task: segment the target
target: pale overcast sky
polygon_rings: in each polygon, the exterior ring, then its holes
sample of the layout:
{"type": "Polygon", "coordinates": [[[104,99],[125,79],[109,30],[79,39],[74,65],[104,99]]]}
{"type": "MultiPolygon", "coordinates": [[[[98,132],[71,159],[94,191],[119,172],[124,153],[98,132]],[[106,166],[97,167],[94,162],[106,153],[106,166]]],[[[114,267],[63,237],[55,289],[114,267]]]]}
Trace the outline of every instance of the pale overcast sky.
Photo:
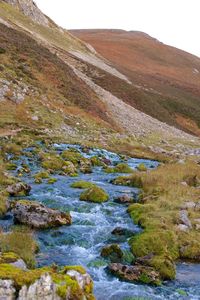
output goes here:
{"type": "Polygon", "coordinates": [[[200,57],[200,0],[34,0],[41,10],[58,24],[67,29],[103,28],[112,29],[139,30],[147,33],[163,42],[194,54],[200,57]]]}

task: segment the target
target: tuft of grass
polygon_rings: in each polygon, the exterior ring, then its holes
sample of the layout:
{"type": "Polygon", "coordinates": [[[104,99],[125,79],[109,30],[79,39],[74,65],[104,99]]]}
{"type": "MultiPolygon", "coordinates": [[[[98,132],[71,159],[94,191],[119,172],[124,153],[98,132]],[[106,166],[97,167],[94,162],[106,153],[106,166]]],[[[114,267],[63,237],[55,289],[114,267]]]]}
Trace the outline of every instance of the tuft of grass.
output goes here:
{"type": "Polygon", "coordinates": [[[15,227],[14,227],[13,231],[9,233],[1,233],[0,236],[1,251],[4,253],[5,252],[13,252],[18,255],[26,262],[29,267],[34,267],[35,265],[35,254],[38,250],[38,246],[36,242],[33,237],[33,235],[31,231],[25,227],[19,226],[15,227]]]}

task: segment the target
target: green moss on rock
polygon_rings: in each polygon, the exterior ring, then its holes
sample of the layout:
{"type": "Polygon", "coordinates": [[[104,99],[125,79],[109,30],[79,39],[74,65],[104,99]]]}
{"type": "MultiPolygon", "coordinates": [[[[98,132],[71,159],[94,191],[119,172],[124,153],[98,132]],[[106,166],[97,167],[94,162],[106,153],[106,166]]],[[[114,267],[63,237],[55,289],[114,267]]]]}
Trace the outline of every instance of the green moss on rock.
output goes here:
{"type": "Polygon", "coordinates": [[[76,182],[75,182],[71,184],[71,187],[73,188],[86,189],[91,188],[96,185],[93,184],[93,183],[81,180],[76,182]]]}
{"type": "Polygon", "coordinates": [[[107,193],[101,188],[97,186],[94,186],[81,193],[80,198],[81,201],[86,201],[91,202],[100,203],[108,201],[109,197],[107,193]]]}
{"type": "Polygon", "coordinates": [[[131,173],[133,172],[132,168],[128,166],[129,165],[125,163],[121,163],[119,164],[114,167],[109,167],[105,168],[105,172],[108,173],[131,173]]]}
{"type": "Polygon", "coordinates": [[[140,163],[137,167],[138,170],[142,172],[148,171],[147,170],[147,168],[144,163],[140,163]]]}

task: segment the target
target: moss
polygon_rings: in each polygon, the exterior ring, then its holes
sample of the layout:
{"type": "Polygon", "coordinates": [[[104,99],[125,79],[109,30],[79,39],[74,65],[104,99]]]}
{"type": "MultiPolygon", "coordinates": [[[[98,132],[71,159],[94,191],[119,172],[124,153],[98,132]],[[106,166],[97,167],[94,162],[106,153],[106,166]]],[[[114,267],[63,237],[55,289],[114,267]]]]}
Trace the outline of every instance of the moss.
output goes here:
{"type": "Polygon", "coordinates": [[[137,169],[140,171],[144,171],[142,172],[147,171],[147,168],[144,163],[140,163],[137,167],[137,169]]]}
{"type": "Polygon", "coordinates": [[[53,184],[58,181],[57,180],[56,178],[51,178],[48,180],[48,184],[53,184]]]}
{"type": "Polygon", "coordinates": [[[16,267],[9,264],[0,264],[0,278],[3,279],[9,279],[13,280],[16,288],[19,289],[24,285],[30,286],[29,285],[31,284],[41,276],[41,275],[49,270],[49,268],[36,269],[34,270],[28,271],[24,271],[16,267]]]}
{"type": "Polygon", "coordinates": [[[0,264],[5,263],[11,263],[16,261],[20,258],[19,255],[18,255],[13,252],[4,252],[6,253],[2,253],[0,256],[0,264]]]}
{"type": "Polygon", "coordinates": [[[132,173],[133,171],[134,170],[125,163],[121,163],[119,164],[114,167],[109,167],[105,168],[105,172],[108,173],[132,173]]]}
{"type": "Polygon", "coordinates": [[[17,169],[17,165],[13,163],[9,163],[6,165],[6,169],[9,170],[16,170],[17,169]]]}
{"type": "Polygon", "coordinates": [[[45,171],[42,171],[34,175],[35,181],[35,183],[39,184],[42,183],[43,179],[48,179],[50,177],[49,173],[45,171]]]}
{"type": "Polygon", "coordinates": [[[82,157],[82,155],[78,152],[70,150],[65,150],[64,152],[63,150],[62,157],[63,159],[67,161],[69,161],[75,164],[78,164],[79,161],[82,157]]]}
{"type": "Polygon", "coordinates": [[[41,164],[43,168],[47,169],[48,170],[57,171],[62,170],[62,169],[64,162],[60,157],[54,156],[50,155],[52,156],[50,156],[43,160],[42,164],[41,164]]]}
{"type": "Polygon", "coordinates": [[[73,188],[86,189],[91,188],[96,185],[93,184],[93,183],[81,180],[76,182],[75,182],[71,184],[71,187],[73,188]]]}
{"type": "Polygon", "coordinates": [[[151,230],[147,230],[142,233],[135,236],[131,239],[131,249],[133,253],[136,257],[142,257],[147,255],[150,254],[158,255],[159,256],[166,255],[172,258],[173,259],[177,259],[179,255],[177,238],[174,232],[173,231],[165,230],[155,231],[151,230]]]}
{"type": "Polygon", "coordinates": [[[134,173],[136,174],[134,174],[130,176],[122,176],[118,177],[112,181],[113,184],[118,185],[130,186],[134,187],[141,188],[143,187],[143,183],[142,179],[139,174],[134,173]]]}
{"type": "Polygon", "coordinates": [[[121,262],[123,257],[123,252],[118,244],[111,244],[113,245],[104,246],[101,251],[101,256],[106,258],[110,259],[111,262],[121,262]]]}
{"type": "Polygon", "coordinates": [[[7,211],[9,206],[8,203],[8,199],[7,194],[8,193],[4,192],[0,194],[0,217],[4,215],[7,211]]]}
{"type": "Polygon", "coordinates": [[[81,193],[80,198],[81,201],[86,201],[98,203],[104,202],[108,201],[109,197],[107,193],[101,188],[97,186],[94,186],[81,193]]]}
{"type": "Polygon", "coordinates": [[[150,266],[154,267],[155,270],[159,272],[160,275],[162,280],[170,280],[175,279],[176,273],[175,264],[174,264],[172,259],[166,256],[154,256],[150,262],[150,266]]]}
{"type": "Polygon", "coordinates": [[[98,156],[94,156],[90,158],[90,160],[92,164],[92,166],[104,166],[104,163],[100,160],[98,156]]]}

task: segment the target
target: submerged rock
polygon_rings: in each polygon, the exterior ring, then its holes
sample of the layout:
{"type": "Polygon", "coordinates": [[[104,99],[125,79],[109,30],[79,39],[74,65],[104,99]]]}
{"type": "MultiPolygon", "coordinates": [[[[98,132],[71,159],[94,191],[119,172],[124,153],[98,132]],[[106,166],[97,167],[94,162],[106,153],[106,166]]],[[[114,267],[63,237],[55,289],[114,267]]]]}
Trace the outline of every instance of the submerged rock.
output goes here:
{"type": "Polygon", "coordinates": [[[31,186],[27,184],[22,182],[18,182],[18,183],[11,185],[7,187],[7,191],[10,195],[11,196],[25,196],[29,195],[29,194],[31,190],[31,186]]]}
{"type": "Polygon", "coordinates": [[[113,245],[109,245],[102,248],[101,252],[101,256],[104,257],[108,258],[111,260],[109,261],[116,262],[121,262],[123,258],[123,252],[118,244],[111,244],[113,245]]]}
{"type": "Polygon", "coordinates": [[[116,227],[111,233],[111,234],[116,235],[123,236],[127,236],[127,237],[135,235],[134,234],[134,232],[126,228],[118,227],[116,227]]]}
{"type": "Polygon", "coordinates": [[[70,225],[71,223],[71,218],[70,214],[58,211],[47,207],[40,203],[33,201],[21,200],[14,203],[12,210],[14,217],[14,222],[22,224],[27,225],[34,228],[43,228],[54,227],[64,225],[70,225]]]}
{"type": "Polygon", "coordinates": [[[157,285],[160,284],[160,277],[158,272],[157,272],[152,268],[147,266],[137,265],[131,266],[125,265],[118,263],[113,263],[108,266],[108,270],[113,274],[123,280],[133,282],[140,282],[148,284],[153,284],[157,285]]]}

